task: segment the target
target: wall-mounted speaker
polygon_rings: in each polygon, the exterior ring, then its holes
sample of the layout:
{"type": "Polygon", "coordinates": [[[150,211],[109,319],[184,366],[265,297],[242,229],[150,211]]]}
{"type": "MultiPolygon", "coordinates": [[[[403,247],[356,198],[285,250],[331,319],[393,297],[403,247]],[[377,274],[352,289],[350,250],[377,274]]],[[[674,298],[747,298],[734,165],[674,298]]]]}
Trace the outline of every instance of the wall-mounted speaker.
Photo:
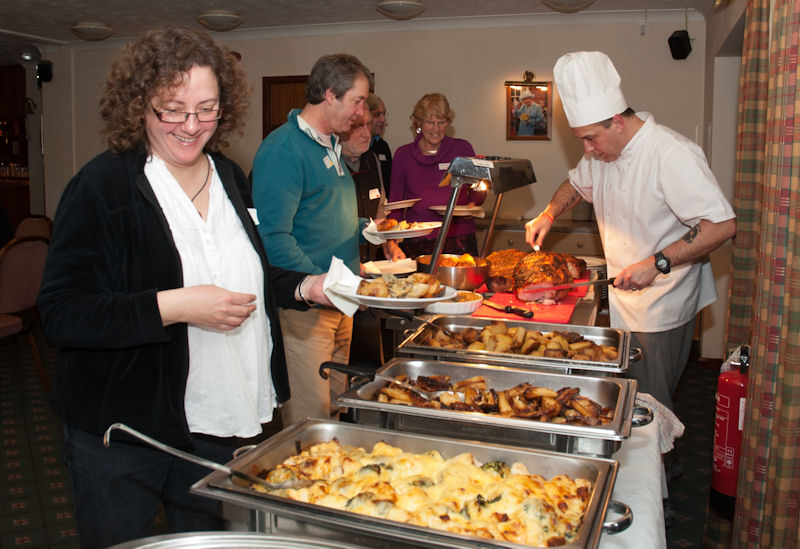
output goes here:
{"type": "Polygon", "coordinates": [[[37,78],[37,82],[40,87],[42,82],[51,82],[53,74],[52,69],[52,62],[46,60],[42,60],[37,63],[36,68],[37,78]]]}
{"type": "Polygon", "coordinates": [[[672,33],[668,39],[669,46],[673,59],[680,60],[686,59],[692,50],[691,41],[687,30],[677,30],[672,33]]]}

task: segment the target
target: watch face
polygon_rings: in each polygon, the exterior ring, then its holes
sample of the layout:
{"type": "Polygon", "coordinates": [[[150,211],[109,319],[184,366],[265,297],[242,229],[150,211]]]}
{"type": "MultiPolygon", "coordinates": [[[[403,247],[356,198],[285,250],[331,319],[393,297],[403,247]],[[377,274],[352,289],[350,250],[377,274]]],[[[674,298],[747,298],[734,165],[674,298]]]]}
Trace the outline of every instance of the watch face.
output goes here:
{"type": "Polygon", "coordinates": [[[656,265],[659,270],[664,270],[667,266],[667,262],[665,258],[661,258],[657,261],[656,265]]]}

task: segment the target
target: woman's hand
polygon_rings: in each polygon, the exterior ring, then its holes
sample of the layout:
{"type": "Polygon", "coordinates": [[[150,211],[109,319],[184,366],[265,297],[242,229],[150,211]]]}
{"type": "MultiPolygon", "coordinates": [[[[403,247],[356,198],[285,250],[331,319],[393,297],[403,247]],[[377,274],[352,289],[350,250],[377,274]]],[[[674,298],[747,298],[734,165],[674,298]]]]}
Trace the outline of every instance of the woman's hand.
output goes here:
{"type": "Polygon", "coordinates": [[[335,307],[324,293],[323,289],[324,283],[327,273],[324,274],[314,275],[308,277],[303,280],[296,291],[297,297],[295,298],[299,300],[299,292],[309,302],[320,305],[330,307],[335,307]]]}
{"type": "Polygon", "coordinates": [[[229,331],[241,325],[256,310],[255,295],[230,291],[214,285],[199,285],[157,292],[157,301],[162,320],[164,326],[180,322],[184,322],[188,324],[223,331],[229,331]]]}
{"type": "Polygon", "coordinates": [[[398,244],[396,240],[390,240],[383,243],[382,247],[385,257],[389,259],[393,262],[406,258],[406,256],[398,244]]]}

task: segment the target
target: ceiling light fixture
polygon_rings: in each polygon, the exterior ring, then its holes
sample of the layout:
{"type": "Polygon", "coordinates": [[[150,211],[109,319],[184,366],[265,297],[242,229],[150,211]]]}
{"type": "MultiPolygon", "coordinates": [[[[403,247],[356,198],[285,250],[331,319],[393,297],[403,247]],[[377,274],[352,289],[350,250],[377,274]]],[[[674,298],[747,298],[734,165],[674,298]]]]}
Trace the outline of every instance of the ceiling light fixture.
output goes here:
{"type": "Polygon", "coordinates": [[[381,0],[377,6],[377,10],[387,17],[398,20],[404,20],[411,19],[419,15],[425,10],[425,6],[421,1],[411,0],[381,0]]]}
{"type": "Polygon", "coordinates": [[[211,30],[221,32],[230,30],[238,26],[243,22],[243,18],[233,11],[225,10],[209,10],[201,13],[197,18],[199,23],[211,30]]]}
{"type": "Polygon", "coordinates": [[[113,28],[106,24],[97,22],[80,22],[73,25],[71,28],[72,33],[83,40],[92,41],[96,41],[103,40],[109,37],[113,34],[113,28]]]}
{"type": "Polygon", "coordinates": [[[588,7],[593,4],[595,0],[540,0],[544,5],[552,10],[564,13],[571,13],[580,11],[588,7]]]}

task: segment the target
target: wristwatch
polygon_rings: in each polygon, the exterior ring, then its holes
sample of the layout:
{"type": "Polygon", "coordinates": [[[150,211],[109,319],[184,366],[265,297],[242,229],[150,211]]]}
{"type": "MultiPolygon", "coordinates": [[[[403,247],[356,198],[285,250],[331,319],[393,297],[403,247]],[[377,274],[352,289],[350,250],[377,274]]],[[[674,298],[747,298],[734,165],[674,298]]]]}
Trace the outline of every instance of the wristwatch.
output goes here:
{"type": "Polygon", "coordinates": [[[671,265],[671,260],[667,257],[660,251],[654,254],[655,262],[655,266],[657,270],[664,274],[669,274],[671,265]]]}

